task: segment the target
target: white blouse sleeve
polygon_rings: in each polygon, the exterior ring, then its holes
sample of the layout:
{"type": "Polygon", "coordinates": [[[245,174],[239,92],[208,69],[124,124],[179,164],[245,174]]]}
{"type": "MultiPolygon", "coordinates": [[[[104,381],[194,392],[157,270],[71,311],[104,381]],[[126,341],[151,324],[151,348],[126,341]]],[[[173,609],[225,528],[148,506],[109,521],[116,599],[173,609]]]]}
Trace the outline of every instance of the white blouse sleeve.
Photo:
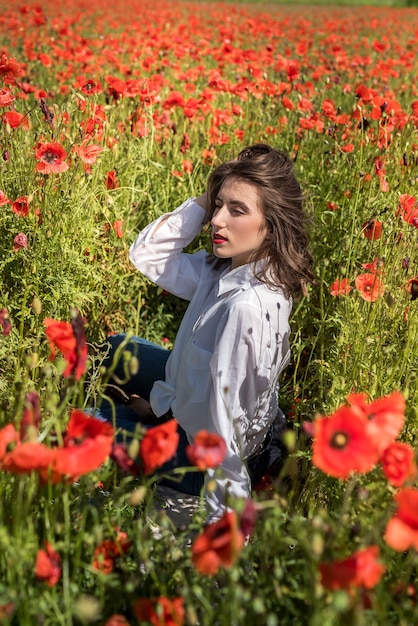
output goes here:
{"type": "Polygon", "coordinates": [[[137,269],[160,287],[181,298],[191,300],[198,284],[202,269],[206,261],[207,253],[202,251],[192,254],[183,253],[183,249],[195,238],[202,228],[202,224],[206,211],[196,202],[194,198],[190,198],[173,212],[163,215],[141,231],[131,246],[129,256],[130,260],[137,269]],[[156,231],[155,229],[161,221],[165,221],[156,231]]]}
{"type": "Polygon", "coordinates": [[[225,313],[219,326],[216,341],[216,348],[210,363],[213,388],[210,399],[210,423],[207,430],[217,433],[223,437],[227,445],[227,454],[221,466],[223,477],[219,477],[219,471],[216,472],[216,490],[209,489],[216,470],[207,470],[206,493],[209,521],[214,521],[220,517],[225,509],[226,493],[239,498],[249,498],[251,490],[251,481],[242,457],[245,446],[245,435],[254,420],[257,420],[260,412],[260,403],[276,391],[276,387],[272,368],[277,371],[277,359],[282,360],[283,354],[280,346],[273,366],[272,359],[276,346],[270,346],[271,337],[262,318],[260,308],[248,303],[234,305],[225,313]]]}

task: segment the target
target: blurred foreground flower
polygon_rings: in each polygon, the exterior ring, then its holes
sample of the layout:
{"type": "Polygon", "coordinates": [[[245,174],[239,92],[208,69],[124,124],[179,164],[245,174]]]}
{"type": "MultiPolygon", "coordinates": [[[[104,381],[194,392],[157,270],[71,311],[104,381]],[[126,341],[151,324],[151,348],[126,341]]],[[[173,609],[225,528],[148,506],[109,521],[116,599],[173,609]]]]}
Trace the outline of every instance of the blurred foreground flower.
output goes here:
{"type": "Polygon", "coordinates": [[[114,432],[113,428],[110,424],[86,415],[80,410],[74,409],[71,413],[66,432],[63,439],[63,445],[51,448],[42,443],[31,441],[20,441],[20,437],[13,424],[9,424],[0,430],[0,468],[4,471],[19,474],[28,474],[37,471],[43,482],[51,482],[55,484],[60,482],[77,480],[80,476],[96,469],[109,457],[112,447],[114,432]]]}
{"type": "Polygon", "coordinates": [[[360,587],[368,589],[372,589],[380,580],[386,569],[378,560],[379,552],[378,546],[372,546],[356,552],[347,558],[342,560],[320,564],[321,583],[325,587],[332,590],[343,589],[349,589],[353,587],[360,587]]]}
{"type": "Polygon", "coordinates": [[[388,545],[395,550],[403,552],[411,548],[418,550],[418,489],[414,488],[403,488],[394,497],[397,504],[397,509],[395,514],[389,521],[387,525],[384,537],[388,545]]]}
{"type": "Polygon", "coordinates": [[[140,444],[140,450],[139,450],[143,468],[144,474],[150,474],[174,456],[179,442],[179,435],[177,429],[177,421],[171,418],[170,420],[157,426],[150,428],[146,433],[140,444]]]}
{"type": "Polygon", "coordinates": [[[74,375],[76,380],[80,379],[85,371],[88,355],[88,351],[85,336],[83,319],[77,312],[72,318],[71,322],[59,321],[47,318],[43,321],[45,328],[51,351],[50,360],[54,359],[56,355],[56,349],[60,350],[67,362],[67,366],[64,372],[65,377],[74,375]]]}
{"type": "Polygon", "coordinates": [[[133,543],[128,540],[126,533],[119,531],[114,539],[107,539],[101,542],[94,552],[93,568],[100,571],[105,574],[108,574],[113,571],[116,558],[127,553],[133,543]]]}
{"type": "Polygon", "coordinates": [[[186,447],[186,453],[190,462],[201,470],[205,470],[209,468],[215,468],[224,460],[226,453],[226,444],[223,438],[217,434],[203,430],[198,432],[195,436],[192,444],[186,447]]]}
{"type": "Polygon", "coordinates": [[[404,422],[405,400],[400,392],[395,391],[388,396],[367,403],[365,394],[351,394],[347,399],[349,406],[342,406],[329,416],[319,416],[315,419],[314,426],[313,456],[312,460],[314,465],[329,475],[338,478],[348,478],[352,472],[367,473],[378,463],[382,453],[394,440],[399,435],[404,422]]]}
{"type": "Polygon", "coordinates": [[[41,549],[38,551],[35,565],[35,575],[38,580],[44,581],[47,585],[52,586],[56,585],[61,576],[61,562],[60,555],[55,551],[50,543],[46,542],[45,545],[45,549],[41,549]]]}
{"type": "Polygon", "coordinates": [[[236,511],[229,511],[219,520],[206,526],[202,534],[195,539],[192,545],[192,561],[194,566],[200,573],[208,575],[213,575],[217,573],[221,567],[229,568],[234,565],[244,544],[245,538],[244,534],[239,526],[238,517],[236,511]]]}
{"type": "Polygon", "coordinates": [[[133,608],[135,616],[141,621],[145,621],[155,626],[183,626],[185,617],[184,604],[184,600],[181,596],[171,600],[165,597],[159,597],[153,599],[141,598],[136,601],[133,608]]]}
{"type": "Polygon", "coordinates": [[[389,483],[398,487],[402,486],[407,480],[415,477],[417,473],[417,469],[414,459],[414,449],[408,444],[401,442],[394,442],[384,450],[381,459],[381,463],[383,471],[389,483]]]}

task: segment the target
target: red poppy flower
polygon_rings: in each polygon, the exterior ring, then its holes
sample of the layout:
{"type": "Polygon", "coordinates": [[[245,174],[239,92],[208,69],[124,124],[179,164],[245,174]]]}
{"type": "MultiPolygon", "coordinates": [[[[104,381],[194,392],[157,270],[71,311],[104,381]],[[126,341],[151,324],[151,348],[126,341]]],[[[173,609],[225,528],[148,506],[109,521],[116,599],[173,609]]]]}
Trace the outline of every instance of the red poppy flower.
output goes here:
{"type": "Polygon", "coordinates": [[[46,175],[65,172],[70,167],[65,161],[67,154],[62,145],[54,142],[53,143],[39,144],[35,153],[35,158],[39,161],[36,166],[36,170],[46,175]]]}
{"type": "Polygon", "coordinates": [[[11,200],[7,198],[6,194],[2,191],[0,191],[0,206],[4,206],[11,203],[11,200]]]}
{"type": "Polygon", "coordinates": [[[43,323],[46,329],[46,334],[49,342],[51,353],[50,359],[53,360],[56,354],[56,349],[60,350],[67,362],[67,366],[64,372],[65,378],[73,374],[76,380],[80,379],[85,371],[88,355],[88,351],[85,337],[83,320],[78,313],[70,323],[46,318],[43,323]]]}
{"type": "Polygon", "coordinates": [[[75,146],[74,151],[85,164],[92,164],[96,163],[98,157],[103,151],[105,149],[96,144],[88,144],[90,145],[82,144],[84,145],[75,146]]]}
{"type": "Polygon", "coordinates": [[[383,225],[382,222],[376,220],[373,218],[362,224],[362,231],[365,237],[369,240],[377,240],[381,237],[383,225]]]}
{"type": "Polygon", "coordinates": [[[417,473],[417,469],[414,460],[414,449],[408,444],[400,442],[394,442],[383,451],[381,461],[382,469],[389,483],[397,487],[402,486],[407,480],[415,477],[417,473]]]}
{"type": "Polygon", "coordinates": [[[369,435],[367,419],[359,415],[349,407],[343,406],[330,416],[320,417],[315,418],[314,429],[313,454],[312,460],[313,464],[327,474],[337,478],[348,478],[352,472],[366,473],[371,470],[378,461],[379,457],[373,438],[369,435]]]}
{"type": "Polygon", "coordinates": [[[113,614],[115,615],[110,616],[106,622],[105,622],[104,626],[130,626],[130,625],[126,618],[122,615],[118,614],[113,614]]]}
{"type": "Polygon", "coordinates": [[[28,196],[19,196],[12,204],[12,211],[17,215],[21,217],[27,217],[29,213],[29,201],[28,196]]]}
{"type": "Polygon", "coordinates": [[[372,274],[378,274],[383,270],[384,266],[384,261],[378,257],[375,257],[372,262],[368,263],[362,264],[362,267],[372,274]]]}
{"type": "Polygon", "coordinates": [[[22,72],[21,65],[17,62],[15,58],[9,58],[4,52],[0,56],[0,75],[6,80],[13,80],[23,73],[22,72]]]}
{"type": "Polygon", "coordinates": [[[140,444],[140,455],[142,462],[144,474],[149,474],[173,457],[177,449],[179,439],[179,435],[177,431],[177,424],[176,420],[173,419],[149,429],[146,433],[140,444]]]}
{"type": "Polygon", "coordinates": [[[201,470],[217,467],[224,460],[227,450],[225,441],[221,436],[215,433],[210,433],[206,430],[202,430],[196,434],[192,444],[186,447],[186,453],[190,462],[201,470]]]}
{"type": "Polygon", "coordinates": [[[415,300],[418,299],[418,277],[414,277],[414,278],[409,279],[405,287],[407,292],[411,294],[411,300],[415,300]]]}
{"type": "Polygon", "coordinates": [[[106,179],[106,183],[105,183],[108,190],[112,190],[117,188],[118,186],[118,182],[117,178],[116,173],[115,171],[109,171],[107,174],[106,179]]]}
{"type": "Polygon", "coordinates": [[[30,130],[30,124],[28,116],[17,112],[13,110],[7,112],[2,115],[2,119],[4,123],[9,125],[13,129],[20,127],[24,128],[26,130],[30,130]]]}
{"type": "Polygon", "coordinates": [[[349,280],[345,278],[341,279],[338,279],[331,284],[330,289],[330,294],[335,297],[342,295],[346,295],[351,292],[353,288],[349,285],[349,280]]]}
{"type": "Polygon", "coordinates": [[[18,443],[14,449],[6,454],[3,460],[3,470],[15,474],[29,474],[33,472],[37,472],[43,477],[47,477],[49,469],[53,467],[55,460],[55,450],[48,447],[41,443],[28,441],[23,443],[18,443]]]}
{"type": "Polygon", "coordinates": [[[114,444],[110,455],[111,458],[117,465],[122,471],[127,472],[135,476],[136,476],[140,473],[140,469],[134,459],[130,456],[128,448],[126,444],[120,443],[118,444],[114,444]]]}
{"type": "Polygon", "coordinates": [[[12,251],[16,252],[23,248],[26,249],[28,248],[28,242],[27,237],[24,233],[20,233],[14,237],[12,251]]]}
{"type": "Polygon", "coordinates": [[[411,548],[418,550],[418,489],[414,488],[403,488],[394,496],[397,503],[397,510],[395,514],[389,521],[387,525],[384,537],[388,545],[395,550],[402,552],[411,548]]]}
{"type": "Polygon", "coordinates": [[[89,95],[93,94],[102,93],[103,89],[103,88],[100,83],[101,82],[96,82],[92,79],[89,79],[86,81],[83,80],[83,84],[81,86],[81,90],[84,94],[89,95]]]}
{"type": "Polygon", "coordinates": [[[47,585],[52,586],[57,584],[61,576],[61,561],[59,553],[55,551],[50,543],[46,542],[45,545],[45,549],[41,549],[38,551],[35,565],[35,575],[38,580],[44,581],[47,585]]]}
{"type": "Polygon", "coordinates": [[[0,107],[6,107],[11,106],[11,105],[15,99],[15,98],[11,93],[9,89],[5,88],[4,89],[0,89],[0,107]]]}
{"type": "Polygon", "coordinates": [[[0,330],[2,335],[6,336],[10,335],[12,329],[12,325],[10,320],[10,316],[8,310],[4,307],[3,306],[0,310],[0,330]]]}
{"type": "Polygon", "coordinates": [[[147,622],[155,626],[183,626],[185,618],[184,604],[184,600],[181,596],[171,600],[165,597],[152,598],[154,599],[142,598],[138,599],[134,604],[133,610],[135,615],[139,621],[147,622]]]}
{"type": "Polygon", "coordinates": [[[238,519],[235,511],[230,511],[225,513],[221,519],[209,525],[204,529],[203,533],[196,538],[192,545],[192,561],[195,567],[200,573],[208,575],[213,575],[217,573],[221,567],[229,568],[235,563],[244,544],[245,537],[238,524],[238,519]]]}
{"type": "Polygon", "coordinates": [[[116,237],[121,238],[123,238],[123,230],[124,220],[115,220],[113,224],[114,232],[115,230],[116,237]]]}
{"type": "Polygon", "coordinates": [[[345,559],[328,563],[323,563],[319,566],[321,577],[321,582],[324,587],[334,590],[341,589],[349,589],[353,587],[359,587],[371,589],[377,585],[386,569],[378,560],[379,552],[378,546],[373,546],[360,550],[345,559]]]}
{"type": "Polygon", "coordinates": [[[418,202],[415,196],[407,194],[402,194],[399,199],[399,201],[396,213],[397,216],[401,216],[403,220],[412,225],[418,228],[418,202]]]}
{"type": "Polygon", "coordinates": [[[119,556],[127,553],[133,543],[128,540],[126,533],[122,532],[118,532],[115,539],[107,539],[101,542],[99,546],[94,550],[93,563],[93,568],[100,571],[105,574],[109,574],[114,569],[115,561],[119,556]]]}
{"type": "Polygon", "coordinates": [[[406,404],[402,392],[395,391],[390,394],[368,403],[367,398],[365,394],[352,394],[347,397],[347,401],[351,406],[352,411],[367,420],[367,428],[369,435],[374,441],[379,455],[398,437],[402,429],[405,419],[405,412],[406,404]]]}
{"type": "Polygon", "coordinates": [[[10,446],[16,444],[19,440],[19,436],[13,424],[8,424],[0,430],[0,467],[2,467],[2,463],[8,450],[10,446]]]}
{"type": "Polygon", "coordinates": [[[114,430],[110,423],[91,417],[74,408],[71,413],[64,439],[64,446],[54,449],[54,458],[48,467],[48,473],[43,472],[41,477],[45,480],[49,479],[57,483],[64,477],[76,481],[80,476],[99,468],[111,454],[114,434],[114,430]]]}
{"type": "Polygon", "coordinates": [[[369,302],[375,302],[378,298],[384,294],[385,288],[383,283],[381,279],[375,274],[366,273],[359,275],[355,278],[355,285],[361,296],[365,300],[369,302]]]}

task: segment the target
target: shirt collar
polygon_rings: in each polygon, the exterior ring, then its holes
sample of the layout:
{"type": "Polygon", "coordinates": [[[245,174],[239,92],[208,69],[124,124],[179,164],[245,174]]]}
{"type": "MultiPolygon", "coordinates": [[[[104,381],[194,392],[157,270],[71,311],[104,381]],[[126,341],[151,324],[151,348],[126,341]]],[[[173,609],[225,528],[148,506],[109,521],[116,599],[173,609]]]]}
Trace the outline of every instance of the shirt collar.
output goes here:
{"type": "Polygon", "coordinates": [[[250,263],[240,266],[234,269],[226,268],[220,275],[217,295],[220,296],[228,292],[238,288],[244,290],[259,282],[255,275],[262,268],[266,261],[265,259],[261,259],[256,264],[250,263]]]}

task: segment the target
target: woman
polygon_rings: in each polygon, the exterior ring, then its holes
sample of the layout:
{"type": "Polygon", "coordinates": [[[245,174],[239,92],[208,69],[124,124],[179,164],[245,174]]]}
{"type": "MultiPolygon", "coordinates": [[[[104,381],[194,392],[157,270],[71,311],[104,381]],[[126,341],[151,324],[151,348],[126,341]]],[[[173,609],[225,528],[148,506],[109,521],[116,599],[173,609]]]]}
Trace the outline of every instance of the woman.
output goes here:
{"type": "MultiPolygon", "coordinates": [[[[308,251],[301,191],[288,156],[264,144],[257,144],[242,151],[235,160],[221,164],[210,174],[207,192],[197,198],[189,199],[173,212],[162,216],[142,230],[130,248],[130,259],[136,268],[162,288],[190,302],[180,326],[172,352],[134,337],[126,346],[139,357],[139,373],[124,386],[130,414],[117,412],[117,418],[140,419],[148,423],[174,416],[181,428],[182,438],[174,464],[179,467],[187,464],[184,449],[202,429],[222,435],[227,445],[227,454],[220,470],[216,470],[216,488],[207,488],[215,470],[208,470],[206,475],[191,473],[180,483],[169,483],[180,492],[198,494],[204,480],[209,522],[222,517],[228,496],[249,497],[251,488],[250,472],[261,458],[265,459],[273,424],[282,428],[285,419],[278,406],[278,378],[289,361],[289,318],[293,296],[306,292],[306,285],[312,281],[311,256],[308,251]],[[202,250],[193,255],[182,252],[208,222],[212,233],[212,255],[202,250]]],[[[112,337],[113,354],[125,337],[112,337]]],[[[123,368],[115,373],[121,378],[123,368]]]]}

